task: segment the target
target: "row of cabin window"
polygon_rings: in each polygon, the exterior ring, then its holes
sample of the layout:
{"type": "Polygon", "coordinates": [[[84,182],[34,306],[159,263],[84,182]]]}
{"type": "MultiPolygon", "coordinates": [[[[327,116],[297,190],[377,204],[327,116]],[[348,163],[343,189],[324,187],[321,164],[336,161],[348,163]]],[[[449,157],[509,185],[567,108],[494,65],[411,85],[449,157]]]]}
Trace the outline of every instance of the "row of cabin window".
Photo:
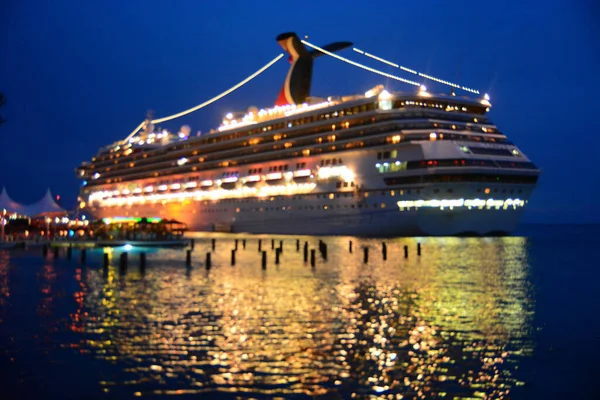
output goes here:
{"type": "Polygon", "coordinates": [[[414,101],[397,99],[399,100],[394,101],[393,108],[407,108],[426,107],[439,108],[436,106],[440,105],[443,107],[439,109],[442,111],[448,112],[446,108],[450,108],[449,112],[462,112],[472,114],[484,115],[486,111],[486,107],[469,105],[461,105],[451,104],[448,102],[439,101],[435,100],[430,101],[416,100],[414,101]]]}
{"type": "Polygon", "coordinates": [[[532,162],[505,161],[499,160],[477,159],[442,159],[440,160],[427,160],[411,161],[407,163],[407,169],[416,169],[436,167],[468,167],[472,166],[485,167],[516,168],[523,169],[538,169],[532,162]]]}
{"type": "MultiPolygon", "coordinates": [[[[292,196],[286,200],[293,200],[306,201],[306,197],[313,196],[316,198],[330,199],[339,198],[349,198],[359,195],[355,192],[343,192],[339,193],[335,193],[299,196],[292,196]]],[[[414,193],[417,194],[421,194],[422,189],[403,189],[399,190],[380,191],[379,194],[382,197],[390,196],[393,197],[397,195],[402,196],[406,194],[410,195],[414,193]]],[[[496,188],[492,189],[479,187],[474,191],[477,193],[485,192],[486,194],[493,193],[511,194],[518,193],[523,193],[522,189],[502,189],[496,188]]],[[[222,203],[259,202],[265,202],[274,201],[275,197],[268,199],[229,199],[221,200],[222,203]]],[[[374,196],[377,197],[377,191],[363,192],[365,198],[374,196]]],[[[433,189],[433,193],[437,194],[443,191],[443,189],[436,188],[433,189]]],[[[454,188],[448,188],[444,191],[450,194],[454,193],[454,188]]],[[[338,182],[337,188],[341,187],[342,182],[338,182]]],[[[354,187],[354,182],[350,182],[350,186],[354,187]]],[[[348,182],[344,182],[344,187],[347,187],[348,182]]],[[[203,205],[209,205],[206,200],[203,205]]]]}
{"type": "Polygon", "coordinates": [[[479,147],[469,146],[468,149],[472,154],[481,155],[497,155],[495,156],[519,157],[520,155],[519,153],[515,154],[510,150],[501,148],[493,148],[479,147]]]}
{"type": "Polygon", "coordinates": [[[434,175],[424,175],[403,177],[403,176],[384,178],[384,182],[388,185],[405,185],[412,184],[435,183],[466,182],[479,182],[500,183],[504,184],[508,183],[515,184],[534,184],[538,181],[538,176],[518,175],[499,175],[495,174],[491,175],[473,174],[461,174],[457,175],[447,174],[436,174],[434,175]]]}
{"type": "MultiPolygon", "coordinates": [[[[338,198],[349,198],[359,195],[355,192],[340,192],[336,193],[327,193],[293,196],[285,199],[290,200],[307,201],[306,197],[315,196],[315,198],[331,199],[338,198]]],[[[401,189],[399,190],[383,190],[379,192],[379,196],[384,197],[389,196],[393,197],[397,195],[401,196],[405,195],[418,194],[422,194],[422,189],[401,189]]],[[[476,194],[485,191],[486,194],[493,193],[501,193],[505,194],[522,193],[522,189],[502,189],[496,188],[492,189],[479,187],[475,190],[476,194]]],[[[274,197],[267,199],[258,198],[248,199],[228,199],[222,200],[219,202],[230,204],[244,202],[244,203],[263,202],[275,201],[274,197]]],[[[364,197],[377,197],[378,191],[372,191],[370,192],[363,192],[364,197]]],[[[450,194],[454,193],[454,188],[448,188],[444,191],[450,194]]],[[[438,188],[433,189],[433,193],[437,194],[444,190],[438,188]]],[[[350,182],[350,186],[354,187],[354,182],[350,182]]],[[[204,201],[204,205],[208,205],[208,201],[204,201]]],[[[344,182],[344,184],[348,184],[348,182],[344,182]]],[[[342,182],[337,183],[342,184],[342,182]]]]}
{"type": "Polygon", "coordinates": [[[321,166],[339,165],[343,165],[343,162],[341,158],[334,158],[332,159],[325,159],[321,160],[320,165],[321,166]]]}
{"type": "MultiPolygon", "coordinates": [[[[397,195],[402,196],[406,194],[421,194],[422,189],[402,189],[400,190],[379,191],[379,196],[384,197],[389,196],[393,197],[397,195]]],[[[523,193],[522,189],[506,189],[508,188],[501,189],[497,188],[491,189],[487,188],[483,189],[480,187],[475,190],[477,194],[485,191],[486,194],[493,193],[501,193],[506,194],[523,193]]],[[[317,194],[315,198],[326,198],[330,199],[346,197],[347,198],[356,196],[358,194],[354,192],[340,192],[342,193],[317,194]]],[[[287,199],[289,200],[297,200],[306,201],[306,197],[316,195],[308,195],[304,196],[294,196],[287,199]]],[[[377,197],[377,191],[372,191],[363,193],[366,198],[374,196],[377,197]]],[[[228,199],[221,202],[240,203],[240,199],[228,199]]],[[[274,199],[256,199],[254,201],[263,202],[273,201],[274,199]]],[[[454,188],[448,188],[444,190],[450,194],[454,193],[454,188]]],[[[437,188],[433,189],[433,193],[438,194],[443,190],[437,188]]],[[[241,202],[253,202],[253,200],[254,199],[246,199],[241,202]]],[[[353,187],[355,182],[350,182],[353,187]]],[[[347,184],[349,182],[343,182],[347,184]]]]}
{"type": "MultiPolygon", "coordinates": [[[[286,200],[301,201],[306,201],[307,197],[311,197],[313,196],[317,199],[321,198],[326,199],[340,198],[344,197],[349,198],[358,194],[354,192],[339,192],[341,193],[318,194],[298,195],[296,196],[286,197],[286,200]]],[[[271,197],[267,199],[265,198],[255,198],[243,199],[235,198],[219,200],[219,203],[227,204],[242,203],[267,202],[267,203],[275,200],[275,197],[271,197]]],[[[205,200],[201,203],[208,206],[209,202],[205,200]]]]}
{"type": "Polygon", "coordinates": [[[269,167],[269,172],[276,172],[287,171],[288,169],[288,164],[283,165],[273,166],[269,167]]]}
{"type": "Polygon", "coordinates": [[[249,175],[259,174],[262,173],[262,168],[251,168],[253,169],[249,169],[248,172],[249,175]]]}
{"type": "Polygon", "coordinates": [[[391,152],[389,151],[386,151],[382,152],[378,152],[377,155],[377,159],[379,160],[384,159],[395,158],[397,154],[397,151],[394,151],[395,155],[391,155],[391,152]]]}
{"type": "MultiPolygon", "coordinates": [[[[345,208],[364,208],[369,209],[369,203],[354,203],[350,204],[338,205],[340,204],[330,205],[326,204],[301,206],[296,207],[290,206],[274,207],[236,208],[236,212],[260,212],[281,211],[304,210],[329,210],[345,208]]],[[[373,203],[371,208],[387,208],[385,203],[376,204],[378,203],[373,203]]]]}

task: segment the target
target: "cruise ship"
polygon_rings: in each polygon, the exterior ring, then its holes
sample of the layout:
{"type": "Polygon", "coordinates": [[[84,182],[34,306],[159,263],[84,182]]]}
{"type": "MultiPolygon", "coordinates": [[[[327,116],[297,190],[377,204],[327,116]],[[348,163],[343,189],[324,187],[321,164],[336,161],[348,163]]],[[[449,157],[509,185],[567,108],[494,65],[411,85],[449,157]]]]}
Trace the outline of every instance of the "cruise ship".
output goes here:
{"type": "Polygon", "coordinates": [[[226,114],[220,126],[205,134],[193,136],[187,126],[176,134],[156,129],[150,117],[136,135],[101,149],[97,155],[77,168],[77,176],[83,180],[79,199],[81,208],[98,218],[117,220],[148,218],[174,219],[186,223],[191,230],[287,234],[381,236],[405,236],[504,235],[514,231],[541,172],[527,157],[487,116],[492,104],[486,95],[436,94],[421,85],[411,92],[388,92],[381,84],[360,95],[319,98],[309,96],[313,61],[318,56],[335,53],[352,45],[346,41],[309,49],[294,33],[278,35],[277,40],[289,55],[291,66],[274,107],[226,114]]]}

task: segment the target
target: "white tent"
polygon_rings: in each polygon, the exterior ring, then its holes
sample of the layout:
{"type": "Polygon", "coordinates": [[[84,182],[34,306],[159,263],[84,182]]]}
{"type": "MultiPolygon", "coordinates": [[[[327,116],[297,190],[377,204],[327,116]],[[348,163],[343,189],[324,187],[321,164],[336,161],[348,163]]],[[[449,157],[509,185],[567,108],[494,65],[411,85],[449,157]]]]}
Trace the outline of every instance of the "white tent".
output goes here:
{"type": "Polygon", "coordinates": [[[7,192],[3,186],[0,196],[0,213],[2,213],[5,209],[7,213],[11,214],[15,213],[20,214],[25,214],[25,207],[11,199],[7,192]]]}
{"type": "Polygon", "coordinates": [[[36,203],[25,207],[23,207],[23,214],[32,217],[44,216],[60,214],[65,214],[68,212],[59,206],[54,200],[49,188],[44,197],[36,203]]]}

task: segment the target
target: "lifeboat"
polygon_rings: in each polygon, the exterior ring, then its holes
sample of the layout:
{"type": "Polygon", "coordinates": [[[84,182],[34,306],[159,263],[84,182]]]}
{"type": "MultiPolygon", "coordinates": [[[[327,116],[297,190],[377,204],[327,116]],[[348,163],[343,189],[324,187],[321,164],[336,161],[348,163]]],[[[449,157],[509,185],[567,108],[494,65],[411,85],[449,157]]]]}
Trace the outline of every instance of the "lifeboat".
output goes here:
{"type": "Polygon", "coordinates": [[[238,178],[236,177],[230,177],[228,178],[224,178],[221,183],[221,188],[224,189],[229,190],[235,188],[237,184],[238,180],[238,178]]]}
{"type": "Polygon", "coordinates": [[[284,181],[284,177],[282,173],[280,172],[276,172],[274,173],[270,173],[265,176],[265,182],[269,185],[276,185],[280,184],[284,181]]]}
{"type": "Polygon", "coordinates": [[[244,178],[243,177],[244,185],[248,187],[253,187],[257,185],[261,180],[261,179],[260,175],[251,175],[244,178]]]}
{"type": "Polygon", "coordinates": [[[305,182],[309,180],[314,177],[311,170],[309,169],[305,169],[301,170],[298,170],[293,173],[293,180],[298,183],[305,182]]]}

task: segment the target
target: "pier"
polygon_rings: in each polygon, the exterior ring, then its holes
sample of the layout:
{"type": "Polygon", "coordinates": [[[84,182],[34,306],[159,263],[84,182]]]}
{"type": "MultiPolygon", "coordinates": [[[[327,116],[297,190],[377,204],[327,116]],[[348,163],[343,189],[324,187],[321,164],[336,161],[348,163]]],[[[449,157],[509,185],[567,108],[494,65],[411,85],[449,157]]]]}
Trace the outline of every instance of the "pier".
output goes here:
{"type": "Polygon", "coordinates": [[[19,242],[5,243],[4,249],[39,251],[42,257],[51,261],[63,259],[92,267],[96,265],[105,269],[111,265],[111,260],[117,260],[120,274],[127,274],[129,264],[139,265],[140,271],[145,272],[147,267],[160,266],[161,261],[155,261],[147,254],[156,254],[163,249],[170,249],[174,252],[171,260],[181,259],[181,265],[189,270],[201,266],[208,270],[226,265],[233,267],[254,265],[264,270],[272,268],[284,268],[290,263],[308,266],[312,269],[327,268],[350,262],[367,266],[388,263],[400,266],[408,259],[409,247],[419,260],[423,251],[422,243],[411,238],[382,242],[371,239],[362,240],[355,238],[348,240],[336,237],[310,238],[283,237],[271,238],[267,236],[241,235],[233,235],[214,237],[206,235],[204,237],[184,238],[173,241],[128,241],[124,240],[102,241],[71,241],[19,242]],[[330,246],[347,249],[332,253],[328,250],[330,246]],[[270,241],[272,245],[261,251],[261,243],[270,241]],[[353,252],[353,243],[362,248],[362,252],[353,252]],[[370,249],[380,251],[380,255],[368,253],[370,249]],[[257,246],[260,252],[253,251],[257,246]]]}

